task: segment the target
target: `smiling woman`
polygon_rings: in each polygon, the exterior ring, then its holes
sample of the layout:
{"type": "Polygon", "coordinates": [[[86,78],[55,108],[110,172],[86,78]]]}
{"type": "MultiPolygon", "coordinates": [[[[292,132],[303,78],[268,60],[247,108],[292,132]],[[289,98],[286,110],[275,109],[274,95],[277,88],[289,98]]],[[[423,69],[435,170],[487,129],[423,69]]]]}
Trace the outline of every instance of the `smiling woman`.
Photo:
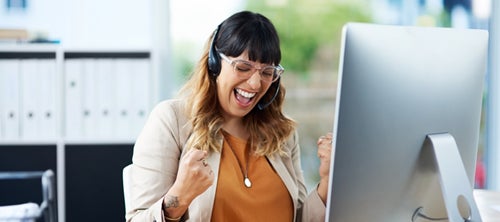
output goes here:
{"type": "MultiPolygon", "coordinates": [[[[318,143],[318,154],[321,164],[318,171],[321,177],[318,185],[308,196],[300,163],[300,150],[294,121],[283,113],[285,90],[280,81],[284,68],[280,65],[281,53],[279,38],[274,26],[268,18],[256,13],[244,11],[233,15],[222,22],[208,39],[200,60],[191,76],[181,90],[177,98],[162,102],[155,107],[136,142],[131,170],[131,191],[128,195],[131,199],[126,215],[127,221],[200,221],[320,221],[324,220],[330,160],[331,143],[318,143]]],[[[324,137],[331,142],[331,133],[324,137]]]]}

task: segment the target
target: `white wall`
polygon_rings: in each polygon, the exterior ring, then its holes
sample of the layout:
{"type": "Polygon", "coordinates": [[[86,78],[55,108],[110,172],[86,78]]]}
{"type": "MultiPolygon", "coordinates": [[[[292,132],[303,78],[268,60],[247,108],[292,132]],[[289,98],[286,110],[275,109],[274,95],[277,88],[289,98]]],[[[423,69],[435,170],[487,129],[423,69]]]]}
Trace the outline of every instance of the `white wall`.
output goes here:
{"type": "Polygon", "coordinates": [[[18,28],[27,29],[31,31],[41,31],[47,33],[49,38],[54,39],[59,39],[66,48],[102,48],[106,49],[113,48],[150,48],[152,44],[152,9],[151,5],[152,0],[146,0],[142,1],[136,0],[28,0],[28,8],[24,11],[15,10],[7,11],[5,4],[0,4],[0,28],[18,28]]]}

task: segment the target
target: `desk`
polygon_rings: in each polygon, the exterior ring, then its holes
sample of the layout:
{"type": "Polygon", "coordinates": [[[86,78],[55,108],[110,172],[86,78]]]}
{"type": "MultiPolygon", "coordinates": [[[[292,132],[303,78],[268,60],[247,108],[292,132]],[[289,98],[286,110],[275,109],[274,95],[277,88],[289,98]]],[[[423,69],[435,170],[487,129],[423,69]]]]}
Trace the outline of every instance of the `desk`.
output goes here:
{"type": "Polygon", "coordinates": [[[476,189],[473,192],[476,203],[480,212],[481,217],[483,221],[484,222],[500,222],[500,192],[485,190],[476,189]]]}

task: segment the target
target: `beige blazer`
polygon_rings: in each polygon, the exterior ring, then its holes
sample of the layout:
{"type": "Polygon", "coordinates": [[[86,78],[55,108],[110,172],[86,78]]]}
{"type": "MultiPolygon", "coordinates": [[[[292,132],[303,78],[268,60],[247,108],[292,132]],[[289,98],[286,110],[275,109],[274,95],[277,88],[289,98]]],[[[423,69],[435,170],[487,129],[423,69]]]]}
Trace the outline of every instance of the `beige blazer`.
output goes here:
{"type": "MultiPolygon", "coordinates": [[[[179,160],[183,152],[185,143],[191,132],[191,127],[185,114],[181,111],[184,104],[182,100],[168,100],[160,103],[153,109],[146,123],[135,144],[130,173],[131,177],[130,209],[126,209],[126,221],[164,221],[162,207],[163,197],[174,183],[177,173],[179,160]]],[[[270,162],[285,184],[292,199],[295,208],[294,221],[324,221],[325,213],[325,206],[315,190],[306,197],[306,189],[300,162],[300,150],[296,133],[287,141],[286,148],[287,156],[267,156],[270,162]]],[[[212,167],[215,177],[214,184],[201,195],[194,199],[182,220],[187,221],[210,221],[217,183],[220,159],[220,152],[211,152],[206,160],[212,167]]]]}

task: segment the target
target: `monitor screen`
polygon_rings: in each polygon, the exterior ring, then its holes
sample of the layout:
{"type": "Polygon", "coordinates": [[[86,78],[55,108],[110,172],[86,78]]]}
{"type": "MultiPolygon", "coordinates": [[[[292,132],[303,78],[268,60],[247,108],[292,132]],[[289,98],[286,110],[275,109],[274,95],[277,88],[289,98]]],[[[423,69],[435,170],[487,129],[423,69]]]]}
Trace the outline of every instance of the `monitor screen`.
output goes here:
{"type": "Polygon", "coordinates": [[[477,153],[483,91],[488,49],[488,33],[484,30],[396,26],[354,23],[344,25],[339,69],[339,80],[333,131],[334,135],[326,220],[347,222],[374,221],[378,222],[425,221],[448,218],[448,212],[459,211],[461,217],[477,218],[478,213],[472,196],[473,180],[477,153]],[[447,207],[450,202],[454,207],[447,207]]]}

